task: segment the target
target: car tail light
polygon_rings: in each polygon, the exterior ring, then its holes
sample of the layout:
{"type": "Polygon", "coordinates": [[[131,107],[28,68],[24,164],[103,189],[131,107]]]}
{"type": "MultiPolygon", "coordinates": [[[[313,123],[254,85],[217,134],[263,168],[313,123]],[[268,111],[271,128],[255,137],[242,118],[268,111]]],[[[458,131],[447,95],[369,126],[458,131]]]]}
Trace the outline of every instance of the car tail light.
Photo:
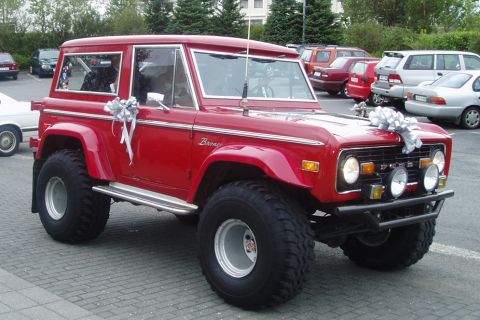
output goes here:
{"type": "Polygon", "coordinates": [[[390,85],[397,84],[402,84],[403,82],[400,76],[401,75],[395,74],[389,74],[388,77],[388,83],[389,81],[390,85]]]}
{"type": "Polygon", "coordinates": [[[414,94],[412,92],[408,92],[407,95],[407,100],[413,100],[414,94]]]}
{"type": "Polygon", "coordinates": [[[374,73],[374,81],[375,83],[378,79],[379,78],[377,73],[374,73]]]}
{"type": "Polygon", "coordinates": [[[429,100],[430,103],[440,105],[444,105],[446,104],[446,100],[442,97],[430,97],[429,100]]]}

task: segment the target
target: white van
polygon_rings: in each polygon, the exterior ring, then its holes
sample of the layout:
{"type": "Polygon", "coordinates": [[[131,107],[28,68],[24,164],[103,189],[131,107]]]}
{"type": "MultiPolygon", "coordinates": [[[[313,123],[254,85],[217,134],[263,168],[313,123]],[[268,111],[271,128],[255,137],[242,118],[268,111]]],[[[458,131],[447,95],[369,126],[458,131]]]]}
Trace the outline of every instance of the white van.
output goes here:
{"type": "Polygon", "coordinates": [[[457,51],[429,50],[418,50],[414,51],[385,51],[382,59],[375,68],[376,77],[375,81],[372,85],[372,92],[388,97],[393,106],[404,109],[404,102],[407,97],[408,89],[416,86],[425,81],[433,81],[446,74],[452,71],[465,70],[480,70],[480,56],[474,53],[457,51]]]}

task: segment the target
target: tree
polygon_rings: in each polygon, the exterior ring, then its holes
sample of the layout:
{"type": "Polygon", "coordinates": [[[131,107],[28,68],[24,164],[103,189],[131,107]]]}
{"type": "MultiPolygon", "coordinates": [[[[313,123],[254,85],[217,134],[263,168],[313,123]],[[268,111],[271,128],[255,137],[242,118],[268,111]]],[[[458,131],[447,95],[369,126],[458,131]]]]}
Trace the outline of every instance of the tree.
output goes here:
{"type": "Polygon", "coordinates": [[[23,1],[19,0],[0,0],[0,24],[5,24],[14,23],[13,18],[13,13],[18,11],[21,6],[23,1]]]}
{"type": "Polygon", "coordinates": [[[344,11],[343,17],[350,23],[362,23],[374,20],[386,26],[394,26],[403,24],[405,20],[405,0],[342,0],[342,4],[344,11]]]}
{"type": "Polygon", "coordinates": [[[241,12],[240,5],[238,0],[221,0],[218,1],[214,16],[212,20],[212,28],[213,34],[225,36],[241,37],[245,36],[244,29],[245,24],[243,20],[244,16],[241,12]]]}
{"type": "Polygon", "coordinates": [[[303,14],[302,4],[297,2],[296,0],[277,0],[272,3],[265,27],[264,35],[263,39],[266,41],[284,45],[288,43],[300,43],[302,38],[303,14]]]}
{"type": "Polygon", "coordinates": [[[117,12],[113,21],[113,33],[117,35],[121,35],[128,34],[132,35],[137,34],[143,34],[147,33],[147,28],[144,21],[143,16],[140,15],[136,7],[128,6],[130,7],[126,7],[119,12],[117,12]]]}
{"type": "Polygon", "coordinates": [[[331,0],[310,0],[307,5],[306,29],[305,34],[305,39],[306,43],[315,43],[336,44],[342,41],[342,32],[338,17],[331,10],[331,0]]]}
{"type": "Polygon", "coordinates": [[[164,33],[168,25],[168,22],[172,16],[173,6],[172,2],[168,0],[146,0],[145,21],[148,28],[151,33],[158,34],[164,33]]]}
{"type": "Polygon", "coordinates": [[[178,0],[174,12],[172,19],[170,21],[166,30],[167,33],[188,34],[210,34],[212,30],[211,21],[213,10],[213,3],[209,0],[178,0]]]}

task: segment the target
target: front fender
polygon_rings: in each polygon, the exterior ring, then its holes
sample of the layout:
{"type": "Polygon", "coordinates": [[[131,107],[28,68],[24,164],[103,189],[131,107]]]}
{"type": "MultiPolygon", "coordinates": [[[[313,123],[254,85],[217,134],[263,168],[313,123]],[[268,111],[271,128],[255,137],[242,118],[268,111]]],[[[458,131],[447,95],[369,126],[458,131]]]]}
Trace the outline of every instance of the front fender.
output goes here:
{"type": "Polygon", "coordinates": [[[43,133],[38,146],[37,159],[41,159],[46,150],[51,151],[59,149],[53,145],[49,144],[49,138],[51,142],[53,137],[70,137],[78,140],[81,142],[87,167],[88,173],[92,178],[111,181],[115,179],[109,162],[107,153],[97,134],[92,128],[82,125],[67,123],[57,123],[46,129],[43,133]]]}
{"type": "Polygon", "coordinates": [[[217,149],[206,158],[201,167],[193,182],[192,188],[188,197],[188,202],[193,202],[198,189],[206,172],[211,165],[218,162],[228,162],[245,164],[255,166],[261,169],[265,174],[273,179],[281,181],[285,183],[303,188],[309,189],[313,188],[313,183],[306,178],[305,173],[301,169],[299,161],[294,159],[291,155],[283,153],[279,150],[272,148],[259,147],[239,145],[231,145],[217,149]]]}

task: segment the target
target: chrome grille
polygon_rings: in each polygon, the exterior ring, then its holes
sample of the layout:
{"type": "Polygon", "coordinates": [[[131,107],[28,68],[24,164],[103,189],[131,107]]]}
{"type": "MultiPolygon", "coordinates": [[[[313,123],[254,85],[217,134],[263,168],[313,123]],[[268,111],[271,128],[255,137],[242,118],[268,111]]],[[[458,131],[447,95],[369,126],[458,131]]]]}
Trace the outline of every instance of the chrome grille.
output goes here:
{"type": "Polygon", "coordinates": [[[439,149],[445,152],[444,145],[425,145],[408,154],[403,154],[402,151],[403,146],[369,148],[347,149],[343,150],[340,155],[337,176],[337,191],[342,192],[360,189],[363,184],[381,183],[385,182],[389,173],[393,170],[391,166],[404,166],[408,172],[408,182],[413,183],[418,182],[419,176],[419,166],[421,158],[429,158],[433,151],[439,149]],[[358,159],[360,163],[371,162],[375,163],[375,175],[361,176],[358,182],[353,185],[349,185],[343,182],[342,176],[340,170],[342,162],[350,156],[354,156],[358,159]]]}

